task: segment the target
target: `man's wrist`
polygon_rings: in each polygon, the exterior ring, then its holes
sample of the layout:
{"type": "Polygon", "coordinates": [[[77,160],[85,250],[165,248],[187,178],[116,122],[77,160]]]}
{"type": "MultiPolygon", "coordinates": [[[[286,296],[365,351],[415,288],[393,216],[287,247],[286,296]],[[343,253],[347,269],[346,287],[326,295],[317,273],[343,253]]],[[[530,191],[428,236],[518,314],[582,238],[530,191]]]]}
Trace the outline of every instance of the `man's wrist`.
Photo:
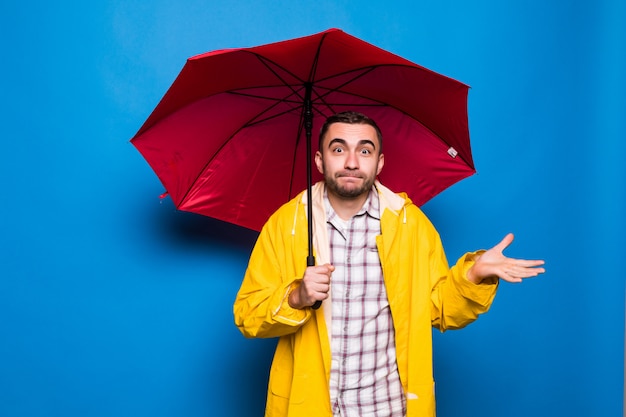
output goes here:
{"type": "Polygon", "coordinates": [[[497,276],[487,276],[482,278],[477,276],[474,269],[474,265],[466,272],[466,279],[472,283],[476,285],[492,285],[497,283],[499,279],[497,276]]]}
{"type": "Polygon", "coordinates": [[[479,285],[482,281],[482,280],[478,278],[474,272],[474,266],[473,264],[467,272],[466,276],[467,280],[473,283],[474,284],[479,285]]]}
{"type": "Polygon", "coordinates": [[[303,309],[303,306],[301,306],[300,297],[300,284],[299,283],[293,285],[288,297],[288,303],[291,308],[298,309],[303,309]]]}

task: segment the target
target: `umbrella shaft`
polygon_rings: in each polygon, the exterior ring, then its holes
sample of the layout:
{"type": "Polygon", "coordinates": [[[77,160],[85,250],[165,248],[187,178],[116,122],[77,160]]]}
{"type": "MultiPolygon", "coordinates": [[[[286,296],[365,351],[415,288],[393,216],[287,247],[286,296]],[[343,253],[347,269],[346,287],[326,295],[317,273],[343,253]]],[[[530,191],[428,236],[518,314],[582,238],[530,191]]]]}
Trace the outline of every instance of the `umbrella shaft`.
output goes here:
{"type": "MultiPolygon", "coordinates": [[[[312,224],[313,222],[312,213],[312,148],[311,150],[313,118],[311,95],[312,93],[312,83],[305,83],[304,116],[304,123],[306,139],[307,155],[307,194],[308,202],[307,206],[308,220],[308,249],[307,266],[315,266],[315,258],[313,254],[313,229],[312,224]]],[[[314,309],[318,309],[321,305],[321,301],[316,301],[312,307],[314,309]]]]}
{"type": "Polygon", "coordinates": [[[313,117],[311,96],[312,92],[312,83],[305,83],[304,116],[304,123],[306,139],[307,161],[307,194],[308,202],[307,206],[308,220],[308,251],[307,266],[311,266],[315,265],[315,261],[313,253],[313,235],[312,225],[313,221],[312,216],[312,148],[311,150],[313,117]]]}

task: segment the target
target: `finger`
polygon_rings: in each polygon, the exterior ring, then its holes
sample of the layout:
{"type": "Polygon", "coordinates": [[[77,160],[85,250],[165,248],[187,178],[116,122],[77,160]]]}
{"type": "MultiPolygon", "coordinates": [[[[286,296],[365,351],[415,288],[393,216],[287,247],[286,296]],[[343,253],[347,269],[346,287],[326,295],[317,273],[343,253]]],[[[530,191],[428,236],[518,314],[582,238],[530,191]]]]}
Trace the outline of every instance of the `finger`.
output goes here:
{"type": "Polygon", "coordinates": [[[314,282],[318,284],[327,285],[330,283],[330,275],[328,274],[317,274],[316,276],[315,274],[314,282]]]}
{"type": "Polygon", "coordinates": [[[511,283],[517,283],[522,282],[522,277],[518,276],[516,272],[511,268],[509,268],[504,270],[498,275],[501,279],[511,283]]]}
{"type": "Polygon", "coordinates": [[[496,251],[502,252],[512,243],[514,239],[514,235],[512,233],[508,233],[493,249],[498,250],[496,251]]]}
{"type": "Polygon", "coordinates": [[[308,282],[304,280],[301,285],[303,293],[308,301],[312,301],[319,300],[327,298],[325,295],[329,293],[330,289],[329,282],[312,281],[308,282]]]}
{"type": "Polygon", "coordinates": [[[545,269],[541,266],[545,263],[540,260],[534,260],[530,261],[524,260],[517,260],[504,269],[508,274],[519,277],[533,277],[545,272],[545,269]]]}
{"type": "Polygon", "coordinates": [[[318,274],[322,274],[330,276],[331,274],[335,269],[336,268],[332,265],[327,263],[322,265],[316,266],[314,271],[318,274]]]}
{"type": "Polygon", "coordinates": [[[537,267],[545,264],[545,261],[541,260],[531,260],[519,259],[515,259],[513,260],[512,261],[514,266],[523,267],[530,267],[528,268],[537,267]]]}
{"type": "Polygon", "coordinates": [[[502,278],[510,282],[519,282],[524,279],[536,277],[540,274],[546,271],[542,268],[529,268],[517,266],[513,266],[504,270],[501,278],[502,278]]]}
{"type": "Polygon", "coordinates": [[[522,282],[522,278],[515,277],[508,274],[502,274],[500,277],[500,279],[507,281],[505,282],[514,283],[518,283],[522,282]]]}
{"type": "Polygon", "coordinates": [[[312,286],[312,288],[313,292],[323,294],[327,294],[330,290],[330,285],[326,283],[316,283],[316,284],[312,286]]]}
{"type": "Polygon", "coordinates": [[[530,278],[535,277],[544,272],[546,272],[541,269],[537,269],[533,268],[534,269],[527,269],[515,270],[509,273],[507,273],[511,276],[519,278],[530,278]]]}
{"type": "Polygon", "coordinates": [[[329,297],[329,296],[328,292],[316,292],[312,297],[312,303],[314,303],[318,301],[323,301],[329,297]]]}

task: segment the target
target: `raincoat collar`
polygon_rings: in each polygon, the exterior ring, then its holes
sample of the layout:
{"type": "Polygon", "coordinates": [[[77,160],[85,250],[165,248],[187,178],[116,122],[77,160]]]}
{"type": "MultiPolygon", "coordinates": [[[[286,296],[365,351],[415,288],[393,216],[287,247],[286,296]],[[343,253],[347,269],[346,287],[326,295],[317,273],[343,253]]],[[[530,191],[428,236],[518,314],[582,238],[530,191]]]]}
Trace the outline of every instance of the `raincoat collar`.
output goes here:
{"type": "MultiPolygon", "coordinates": [[[[380,215],[388,208],[397,214],[407,205],[411,203],[410,199],[403,193],[397,194],[376,180],[374,184],[380,199],[380,215]]],[[[312,189],[313,203],[313,209],[320,208],[324,209],[323,201],[325,190],[325,183],[321,181],[313,185],[312,189]]],[[[308,203],[308,197],[306,192],[301,193],[301,203],[305,205],[308,203]]]]}
{"type": "MultiPolygon", "coordinates": [[[[314,247],[317,264],[321,264],[330,263],[330,252],[327,227],[326,228],[327,218],[324,200],[325,186],[324,181],[319,181],[312,188],[313,238],[314,247]]],[[[402,223],[406,223],[406,206],[410,205],[411,201],[405,193],[397,194],[386,187],[376,180],[374,184],[379,196],[379,214],[381,219],[387,210],[397,216],[402,215],[404,219],[402,223]]],[[[300,203],[306,207],[308,200],[307,191],[301,193],[300,203]]],[[[295,233],[297,220],[294,216],[293,228],[291,232],[295,233]]],[[[305,214],[308,210],[304,210],[305,214]]]]}

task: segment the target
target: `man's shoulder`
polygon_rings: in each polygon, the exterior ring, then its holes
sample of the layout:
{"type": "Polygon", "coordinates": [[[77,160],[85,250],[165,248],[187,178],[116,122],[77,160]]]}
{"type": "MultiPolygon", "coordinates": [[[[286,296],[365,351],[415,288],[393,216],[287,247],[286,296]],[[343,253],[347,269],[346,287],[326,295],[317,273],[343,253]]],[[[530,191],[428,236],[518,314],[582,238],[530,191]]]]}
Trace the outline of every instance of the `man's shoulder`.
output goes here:
{"type": "Polygon", "coordinates": [[[303,194],[306,192],[305,191],[301,192],[297,195],[281,205],[275,212],[274,214],[279,213],[290,211],[292,212],[296,207],[305,203],[303,200],[303,194]]]}
{"type": "Polygon", "coordinates": [[[284,203],[272,213],[268,220],[266,224],[271,222],[275,223],[279,223],[285,221],[285,219],[289,219],[290,223],[293,219],[294,213],[297,208],[303,204],[302,199],[303,193],[299,193],[296,197],[294,197],[290,200],[284,203]]]}
{"type": "Polygon", "coordinates": [[[411,229],[416,228],[426,231],[436,231],[431,221],[422,209],[413,203],[406,193],[402,192],[394,193],[397,198],[402,201],[401,207],[396,206],[394,207],[388,205],[384,208],[386,213],[385,218],[389,218],[389,221],[397,221],[401,225],[410,227],[411,229]]]}

